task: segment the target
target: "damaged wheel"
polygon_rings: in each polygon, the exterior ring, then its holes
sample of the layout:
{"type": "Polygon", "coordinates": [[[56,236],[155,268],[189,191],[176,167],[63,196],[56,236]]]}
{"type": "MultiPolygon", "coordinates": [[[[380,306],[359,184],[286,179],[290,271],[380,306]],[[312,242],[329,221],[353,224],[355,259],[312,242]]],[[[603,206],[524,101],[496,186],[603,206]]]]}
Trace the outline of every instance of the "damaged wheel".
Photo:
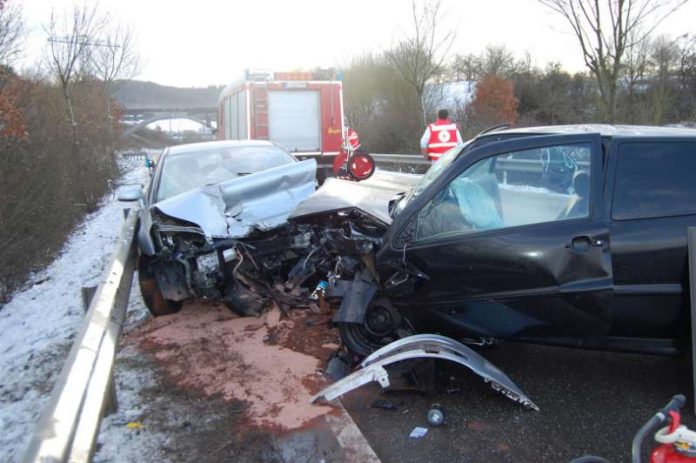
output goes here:
{"type": "Polygon", "coordinates": [[[361,356],[366,356],[383,346],[401,337],[412,334],[405,320],[387,299],[378,299],[371,304],[366,313],[363,323],[339,323],[338,326],[340,335],[343,342],[350,351],[361,356]]]}
{"type": "Polygon", "coordinates": [[[172,314],[178,312],[182,306],[182,301],[174,301],[165,299],[161,292],[152,267],[153,260],[145,256],[140,256],[138,260],[138,277],[141,294],[145,305],[153,316],[159,316],[172,314]]]}

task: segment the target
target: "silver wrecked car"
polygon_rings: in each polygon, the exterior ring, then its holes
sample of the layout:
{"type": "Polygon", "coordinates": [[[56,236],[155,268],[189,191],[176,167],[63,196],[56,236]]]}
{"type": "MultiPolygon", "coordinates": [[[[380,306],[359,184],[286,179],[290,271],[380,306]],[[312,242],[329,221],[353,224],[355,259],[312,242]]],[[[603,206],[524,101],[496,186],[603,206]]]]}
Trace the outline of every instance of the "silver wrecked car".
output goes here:
{"type": "Polygon", "coordinates": [[[173,146],[165,149],[158,160],[147,193],[140,188],[125,189],[119,196],[120,201],[141,201],[138,237],[139,256],[138,273],[143,300],[153,315],[163,315],[177,312],[184,300],[192,298],[221,300],[238,312],[249,315],[260,313],[268,301],[268,294],[292,304],[301,304],[299,292],[281,275],[287,275],[303,249],[309,245],[307,235],[301,232],[291,235],[285,225],[289,214],[316,190],[316,162],[312,160],[299,161],[281,147],[268,141],[245,140],[241,141],[220,141],[173,146]],[[243,262],[253,249],[253,262],[243,262]],[[263,259],[266,253],[274,259],[263,259]]]}

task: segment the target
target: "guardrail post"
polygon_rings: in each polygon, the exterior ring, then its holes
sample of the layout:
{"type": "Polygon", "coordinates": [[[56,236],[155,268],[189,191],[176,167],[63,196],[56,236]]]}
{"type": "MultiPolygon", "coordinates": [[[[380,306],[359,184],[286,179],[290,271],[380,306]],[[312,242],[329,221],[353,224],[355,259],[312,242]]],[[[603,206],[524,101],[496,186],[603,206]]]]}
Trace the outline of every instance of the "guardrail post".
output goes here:
{"type": "Polygon", "coordinates": [[[104,411],[104,416],[108,416],[117,413],[118,409],[118,401],[116,385],[112,373],[109,382],[104,411]]]}
{"type": "Polygon", "coordinates": [[[87,287],[81,287],[81,293],[83,308],[85,313],[87,312],[91,303],[97,288],[96,286],[91,286],[87,287]]]}

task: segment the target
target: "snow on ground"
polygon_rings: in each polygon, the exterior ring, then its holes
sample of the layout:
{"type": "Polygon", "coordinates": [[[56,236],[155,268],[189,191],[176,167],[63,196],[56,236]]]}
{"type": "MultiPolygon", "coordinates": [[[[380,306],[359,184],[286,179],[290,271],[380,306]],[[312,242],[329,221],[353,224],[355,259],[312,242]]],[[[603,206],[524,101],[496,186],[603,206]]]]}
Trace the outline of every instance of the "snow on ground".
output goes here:
{"type": "MultiPolygon", "coordinates": [[[[37,421],[47,404],[54,380],[61,369],[74,339],[83,322],[81,287],[96,285],[110,257],[123,223],[123,204],[116,201],[112,195],[107,195],[98,211],[92,214],[71,234],[59,255],[47,268],[31,276],[28,288],[15,294],[11,301],[0,308],[0,462],[12,462],[20,459],[33,432],[37,421]]],[[[123,162],[126,172],[119,183],[144,183],[147,179],[147,171],[140,160],[123,162]]]]}
{"type": "Polygon", "coordinates": [[[186,131],[190,131],[200,133],[211,133],[211,128],[206,126],[200,122],[185,118],[173,118],[169,119],[161,120],[147,124],[147,129],[155,130],[159,129],[166,132],[179,133],[186,131]]]}
{"type": "MultiPolygon", "coordinates": [[[[170,461],[161,451],[170,445],[171,438],[161,432],[153,431],[148,423],[151,402],[142,398],[145,391],[156,391],[159,386],[158,373],[149,360],[143,356],[133,344],[121,344],[117,356],[117,363],[114,372],[114,381],[117,397],[117,409],[115,413],[104,417],[97,441],[97,447],[93,462],[126,463],[141,461],[165,462],[170,461]]],[[[131,290],[125,324],[123,332],[128,333],[151,317],[141,298],[136,275],[131,290]]],[[[178,410],[174,409],[170,412],[175,416],[178,410]]],[[[169,419],[171,423],[177,419],[169,419]]]]}

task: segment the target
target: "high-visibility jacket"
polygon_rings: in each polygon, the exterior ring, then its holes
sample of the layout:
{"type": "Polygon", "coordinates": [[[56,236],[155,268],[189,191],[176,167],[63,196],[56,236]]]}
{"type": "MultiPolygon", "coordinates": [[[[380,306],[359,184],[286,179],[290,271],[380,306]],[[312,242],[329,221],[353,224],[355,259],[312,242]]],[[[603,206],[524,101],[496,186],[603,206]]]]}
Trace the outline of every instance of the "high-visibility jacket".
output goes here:
{"type": "Polygon", "coordinates": [[[360,148],[361,144],[359,140],[359,137],[357,133],[353,128],[349,127],[347,131],[347,138],[354,151],[360,148]]]}
{"type": "Polygon", "coordinates": [[[430,138],[427,147],[427,153],[430,159],[434,160],[438,160],[442,154],[454,147],[457,146],[457,128],[455,124],[446,119],[438,119],[435,123],[429,124],[430,134],[430,138]]]}

